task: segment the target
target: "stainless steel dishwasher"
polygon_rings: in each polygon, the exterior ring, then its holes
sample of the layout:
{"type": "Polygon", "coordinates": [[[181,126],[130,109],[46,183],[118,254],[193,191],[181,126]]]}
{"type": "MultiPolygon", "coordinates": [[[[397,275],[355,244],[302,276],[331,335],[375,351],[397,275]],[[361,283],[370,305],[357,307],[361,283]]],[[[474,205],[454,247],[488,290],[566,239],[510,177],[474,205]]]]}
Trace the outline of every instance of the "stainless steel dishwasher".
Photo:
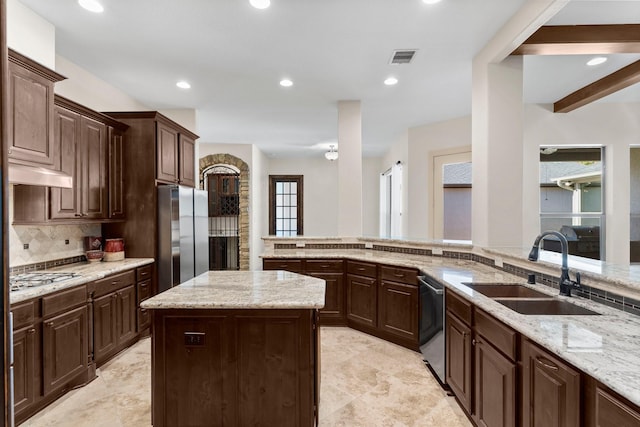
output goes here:
{"type": "Polygon", "coordinates": [[[419,276],[420,314],[420,349],[424,360],[441,384],[445,387],[445,333],[444,326],[445,322],[444,318],[445,312],[444,286],[435,280],[426,275],[419,276]]]}

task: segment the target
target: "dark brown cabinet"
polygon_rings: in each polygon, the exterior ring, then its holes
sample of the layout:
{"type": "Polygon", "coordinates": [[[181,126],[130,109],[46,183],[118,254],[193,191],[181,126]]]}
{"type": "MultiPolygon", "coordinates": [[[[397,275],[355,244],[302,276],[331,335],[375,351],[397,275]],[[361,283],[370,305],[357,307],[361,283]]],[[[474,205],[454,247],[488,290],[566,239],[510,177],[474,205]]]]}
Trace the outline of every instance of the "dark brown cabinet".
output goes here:
{"type": "Polygon", "coordinates": [[[93,325],[94,359],[98,367],[117,353],[130,345],[137,337],[137,308],[135,270],[126,272],[117,274],[100,280],[93,283],[90,288],[93,293],[93,325]]]}
{"type": "Polygon", "coordinates": [[[377,324],[377,278],[373,277],[369,277],[352,274],[347,274],[347,278],[346,293],[347,291],[346,305],[347,309],[346,314],[349,321],[357,324],[375,328],[377,324]]]}
{"type": "Polygon", "coordinates": [[[32,300],[12,306],[14,328],[13,332],[14,376],[14,411],[19,420],[23,412],[38,399],[40,392],[40,376],[42,363],[40,342],[41,336],[40,332],[41,326],[38,317],[38,310],[36,302],[32,300]]]}
{"type": "Polygon", "coordinates": [[[21,185],[14,187],[14,224],[38,224],[73,223],[79,220],[100,222],[124,218],[123,172],[122,155],[124,141],[122,133],[126,126],[108,117],[84,107],[67,99],[56,95],[53,118],[54,140],[57,148],[55,157],[60,170],[73,177],[73,188],[52,188],[21,185]]]}
{"type": "Polygon", "coordinates": [[[631,404],[599,384],[595,389],[595,409],[593,415],[593,419],[586,425],[598,427],[635,427],[640,426],[640,408],[631,404]]]}
{"type": "Polygon", "coordinates": [[[419,336],[419,305],[417,279],[417,274],[415,270],[388,266],[380,266],[380,285],[378,291],[378,328],[387,333],[412,342],[418,342],[419,336]]]}
{"type": "Polygon", "coordinates": [[[323,308],[319,310],[319,323],[326,325],[341,325],[345,323],[345,299],[344,276],[344,262],[341,260],[305,260],[305,268],[306,274],[315,277],[325,280],[326,284],[325,291],[325,304],[323,308]]]}
{"type": "Polygon", "coordinates": [[[54,142],[53,115],[54,91],[54,83],[65,78],[61,75],[10,49],[9,50],[8,80],[9,78],[8,103],[9,107],[8,134],[8,154],[9,162],[43,167],[57,170],[60,166],[57,162],[56,155],[57,149],[54,142]]]}
{"type": "Polygon", "coordinates": [[[178,170],[179,177],[178,178],[180,184],[186,186],[195,187],[195,144],[195,139],[183,134],[181,134],[179,138],[179,155],[178,157],[180,162],[178,170]]]}
{"type": "Polygon", "coordinates": [[[553,427],[571,427],[581,425],[580,414],[580,393],[581,387],[580,372],[571,367],[561,360],[527,340],[522,339],[522,391],[523,401],[522,410],[524,427],[548,426],[553,427]]]}
{"type": "Polygon", "coordinates": [[[178,130],[164,123],[159,122],[156,124],[157,128],[156,169],[157,167],[156,180],[172,183],[178,183],[179,179],[179,137],[178,130]]]}
{"type": "Polygon", "coordinates": [[[450,387],[458,399],[461,405],[467,412],[471,413],[472,395],[472,341],[471,328],[449,312],[447,312],[446,317],[445,343],[446,367],[446,382],[450,387]]]}
{"type": "Polygon", "coordinates": [[[140,333],[148,332],[151,322],[150,312],[147,310],[139,307],[141,302],[151,297],[152,293],[153,264],[137,268],[136,273],[136,277],[138,317],[137,331],[140,333]]]}

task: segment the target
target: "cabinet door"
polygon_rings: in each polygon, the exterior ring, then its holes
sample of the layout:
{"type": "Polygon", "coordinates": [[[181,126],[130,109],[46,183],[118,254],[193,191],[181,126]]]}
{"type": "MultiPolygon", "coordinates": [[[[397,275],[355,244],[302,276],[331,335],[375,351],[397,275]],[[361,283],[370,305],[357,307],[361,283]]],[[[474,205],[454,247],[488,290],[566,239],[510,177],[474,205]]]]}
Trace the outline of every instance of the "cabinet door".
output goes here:
{"type": "Polygon", "coordinates": [[[179,137],[179,159],[180,163],[179,172],[179,183],[182,185],[193,187],[195,186],[195,141],[187,136],[180,134],[179,137]]]}
{"type": "Polygon", "coordinates": [[[156,179],[165,182],[177,183],[179,175],[178,168],[179,163],[178,144],[178,135],[177,131],[161,123],[157,123],[156,132],[156,150],[157,154],[156,165],[156,179]]]}
{"type": "Polygon", "coordinates": [[[516,365],[501,354],[481,338],[477,337],[475,341],[475,378],[474,409],[473,418],[478,426],[489,427],[516,427],[516,365]]]}
{"type": "Polygon", "coordinates": [[[471,331],[470,327],[465,324],[452,314],[447,311],[446,316],[445,343],[446,371],[446,382],[450,387],[458,399],[462,406],[467,412],[471,412],[472,387],[471,378],[472,360],[471,331]]]}
{"type": "Polygon", "coordinates": [[[53,99],[54,95],[53,82],[12,62],[9,62],[9,89],[8,152],[9,159],[18,163],[57,169],[55,154],[53,132],[53,99]]]}
{"type": "Polygon", "coordinates": [[[82,217],[102,219],[107,217],[107,129],[106,124],[84,117],[82,119],[82,163],[81,167],[82,173],[81,184],[82,206],[82,217]]]}
{"type": "Polygon", "coordinates": [[[376,327],[377,321],[377,279],[349,274],[347,276],[347,318],[354,323],[372,327],[376,327]]]}
{"type": "Polygon", "coordinates": [[[580,425],[580,373],[545,351],[523,339],[522,351],[523,375],[522,381],[523,393],[523,427],[576,427],[580,425]]]}
{"type": "Polygon", "coordinates": [[[640,425],[640,410],[636,407],[632,407],[611,393],[599,387],[596,387],[595,420],[595,426],[600,427],[632,427],[640,425]]]}
{"type": "Polygon", "coordinates": [[[18,414],[34,402],[38,392],[36,385],[38,381],[36,370],[39,365],[41,360],[37,352],[36,342],[39,335],[34,324],[13,333],[14,371],[14,403],[15,413],[18,414]]]}
{"type": "Polygon", "coordinates": [[[50,219],[64,219],[81,217],[81,172],[80,168],[81,162],[79,158],[81,154],[81,116],[76,113],[57,106],[54,109],[54,137],[56,145],[59,147],[59,156],[60,169],[73,177],[73,188],[50,188],[51,198],[50,219]]]}
{"type": "Polygon", "coordinates": [[[136,319],[136,313],[137,309],[136,300],[135,286],[132,285],[118,291],[117,292],[117,329],[118,343],[124,343],[135,337],[137,324],[136,319]]]}
{"type": "Polygon", "coordinates": [[[104,357],[113,352],[117,345],[116,310],[116,304],[117,294],[114,292],[95,299],[93,303],[94,353],[94,359],[99,363],[103,361],[104,357]]]}
{"type": "Polygon", "coordinates": [[[61,315],[43,321],[43,366],[44,394],[46,395],[58,388],[63,386],[87,369],[88,357],[87,314],[87,306],[83,306],[61,315]]]}
{"type": "Polygon", "coordinates": [[[326,281],[325,294],[325,304],[323,308],[319,310],[319,318],[321,324],[344,324],[345,320],[344,275],[341,273],[309,273],[308,275],[322,279],[326,281]]]}
{"type": "Polygon", "coordinates": [[[125,217],[125,210],[124,206],[125,202],[124,183],[124,137],[121,131],[110,127],[109,130],[109,169],[108,173],[109,177],[109,219],[121,219],[125,217]]]}
{"type": "Polygon", "coordinates": [[[419,312],[418,301],[418,286],[412,285],[383,280],[382,279],[378,294],[378,328],[384,331],[399,337],[407,339],[416,344],[416,350],[418,345],[418,335],[419,327],[418,316],[419,312]]]}

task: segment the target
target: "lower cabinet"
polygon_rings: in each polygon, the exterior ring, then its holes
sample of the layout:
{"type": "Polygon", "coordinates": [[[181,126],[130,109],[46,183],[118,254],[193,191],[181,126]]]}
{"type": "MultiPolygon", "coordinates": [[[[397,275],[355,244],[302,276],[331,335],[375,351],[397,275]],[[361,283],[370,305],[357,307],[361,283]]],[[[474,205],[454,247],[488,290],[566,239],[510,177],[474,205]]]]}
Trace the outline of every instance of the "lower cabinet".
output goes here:
{"type": "Polygon", "coordinates": [[[14,402],[15,414],[19,415],[27,408],[35,402],[39,394],[38,379],[40,378],[41,366],[41,355],[40,348],[38,344],[40,337],[39,329],[40,325],[31,324],[24,328],[14,331],[13,336],[14,370],[14,402]]]}
{"type": "Polygon", "coordinates": [[[45,395],[69,383],[72,379],[86,371],[88,364],[88,354],[87,307],[85,305],[43,321],[43,386],[45,395]]]}
{"type": "Polygon", "coordinates": [[[136,294],[135,270],[110,276],[95,282],[92,287],[93,291],[93,343],[94,359],[98,367],[111,357],[131,344],[137,337],[137,319],[136,314],[138,308],[136,294]]]}
{"type": "Polygon", "coordinates": [[[445,336],[445,355],[446,359],[445,364],[446,368],[445,371],[446,382],[452,390],[458,399],[461,405],[467,412],[471,413],[472,395],[472,341],[471,328],[464,323],[455,316],[448,312],[446,315],[445,336]]]}
{"type": "Polygon", "coordinates": [[[416,284],[410,284],[381,280],[378,292],[378,328],[387,333],[414,342],[418,342],[419,336],[419,311],[418,288],[416,284]]]}
{"type": "MultiPolygon", "coordinates": [[[[522,339],[522,389],[523,403],[522,407],[523,419],[523,427],[545,426],[556,427],[568,427],[581,425],[580,414],[580,397],[581,389],[580,372],[566,364],[561,360],[527,340],[522,339]]],[[[618,423],[618,427],[622,425],[618,423]]]]}
{"type": "Polygon", "coordinates": [[[595,388],[595,411],[592,421],[586,425],[600,427],[635,427],[640,426],[640,408],[632,405],[600,385],[595,388]]]}
{"type": "Polygon", "coordinates": [[[347,309],[346,316],[348,320],[356,324],[363,325],[368,327],[375,328],[377,321],[377,279],[375,278],[360,276],[348,273],[346,291],[347,292],[346,305],[347,309]]]}

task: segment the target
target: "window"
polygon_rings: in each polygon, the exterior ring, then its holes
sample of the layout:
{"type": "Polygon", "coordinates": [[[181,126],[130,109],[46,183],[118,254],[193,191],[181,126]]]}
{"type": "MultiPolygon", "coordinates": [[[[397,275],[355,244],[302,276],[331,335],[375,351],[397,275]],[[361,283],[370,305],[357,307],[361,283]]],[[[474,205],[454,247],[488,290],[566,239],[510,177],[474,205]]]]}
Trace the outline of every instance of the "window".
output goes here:
{"type": "Polygon", "coordinates": [[[269,175],[269,198],[270,202],[269,211],[269,234],[277,236],[292,236],[303,235],[303,175],[269,175]]]}
{"type": "MultiPolygon", "coordinates": [[[[540,219],[541,231],[558,231],[567,237],[570,254],[588,258],[604,260],[604,223],[602,167],[605,149],[599,147],[571,148],[541,147],[540,152],[540,219]]],[[[544,249],[560,252],[560,241],[547,237],[544,241],[544,249]]]]}

